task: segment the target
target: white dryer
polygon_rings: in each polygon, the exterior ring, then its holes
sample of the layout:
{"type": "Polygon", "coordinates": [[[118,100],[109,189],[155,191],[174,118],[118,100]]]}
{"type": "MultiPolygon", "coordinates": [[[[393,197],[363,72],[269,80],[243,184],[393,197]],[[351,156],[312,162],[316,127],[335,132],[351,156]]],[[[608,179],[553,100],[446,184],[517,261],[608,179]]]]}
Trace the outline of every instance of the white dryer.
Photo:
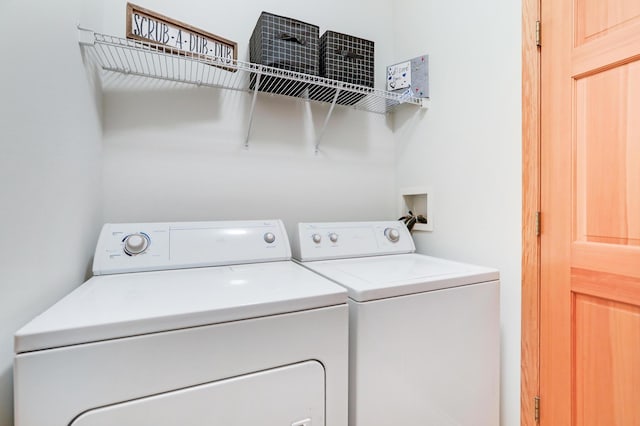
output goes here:
{"type": "Polygon", "coordinates": [[[348,289],[350,311],[349,426],[429,425],[438,426],[495,426],[499,424],[500,337],[499,320],[499,274],[497,270],[416,254],[412,237],[402,222],[318,223],[301,223],[293,240],[294,256],[306,267],[348,289]]]}
{"type": "Polygon", "coordinates": [[[348,327],[347,291],[291,261],[290,245],[283,224],[278,220],[255,221],[127,224],[107,224],[102,228],[94,259],[94,276],[15,334],[15,426],[203,426],[208,425],[243,426],[292,426],[347,425],[348,327]]]}

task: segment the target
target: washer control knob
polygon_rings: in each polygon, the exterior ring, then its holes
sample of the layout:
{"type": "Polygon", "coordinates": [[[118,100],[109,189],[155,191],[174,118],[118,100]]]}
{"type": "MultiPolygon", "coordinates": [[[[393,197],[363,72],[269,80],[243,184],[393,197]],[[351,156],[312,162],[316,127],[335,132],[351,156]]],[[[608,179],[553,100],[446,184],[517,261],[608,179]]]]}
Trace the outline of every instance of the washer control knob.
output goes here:
{"type": "Polygon", "coordinates": [[[312,235],[312,239],[314,243],[319,244],[321,242],[322,238],[320,234],[315,233],[315,234],[312,235]]]}
{"type": "Polygon", "coordinates": [[[269,232],[268,232],[264,234],[264,241],[269,244],[275,243],[276,237],[273,233],[269,232]]]}
{"type": "Polygon", "coordinates": [[[126,254],[131,255],[137,255],[143,253],[147,249],[149,245],[149,238],[144,234],[138,233],[127,235],[124,239],[124,250],[126,254]]]}
{"type": "Polygon", "coordinates": [[[330,233],[329,236],[330,241],[334,243],[336,243],[338,240],[338,234],[334,233],[330,233]]]}
{"type": "Polygon", "coordinates": [[[394,243],[398,242],[400,238],[400,234],[398,230],[395,228],[386,228],[384,232],[384,234],[389,241],[393,243],[394,243]]]}

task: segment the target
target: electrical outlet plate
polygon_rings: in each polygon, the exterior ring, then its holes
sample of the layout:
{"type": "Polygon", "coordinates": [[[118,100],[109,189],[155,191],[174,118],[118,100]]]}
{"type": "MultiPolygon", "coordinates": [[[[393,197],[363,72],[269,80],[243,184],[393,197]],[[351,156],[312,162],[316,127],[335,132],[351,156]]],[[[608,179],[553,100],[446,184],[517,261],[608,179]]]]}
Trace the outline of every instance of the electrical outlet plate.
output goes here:
{"type": "Polygon", "coordinates": [[[401,199],[400,204],[400,212],[399,217],[406,215],[410,210],[416,215],[422,215],[427,218],[427,224],[417,223],[415,224],[412,230],[415,231],[433,231],[433,191],[428,187],[412,187],[400,189],[401,199]]]}

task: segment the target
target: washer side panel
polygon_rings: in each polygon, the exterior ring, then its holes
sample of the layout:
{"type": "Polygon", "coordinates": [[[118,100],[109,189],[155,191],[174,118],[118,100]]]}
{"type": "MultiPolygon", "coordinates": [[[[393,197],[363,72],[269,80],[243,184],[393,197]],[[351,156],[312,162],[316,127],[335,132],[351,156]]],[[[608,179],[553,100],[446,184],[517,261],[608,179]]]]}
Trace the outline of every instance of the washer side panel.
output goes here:
{"type": "Polygon", "coordinates": [[[361,303],[350,301],[350,345],[350,426],[382,426],[406,424],[450,426],[457,425],[492,426],[499,424],[500,337],[499,318],[499,282],[490,282],[361,303]]]}

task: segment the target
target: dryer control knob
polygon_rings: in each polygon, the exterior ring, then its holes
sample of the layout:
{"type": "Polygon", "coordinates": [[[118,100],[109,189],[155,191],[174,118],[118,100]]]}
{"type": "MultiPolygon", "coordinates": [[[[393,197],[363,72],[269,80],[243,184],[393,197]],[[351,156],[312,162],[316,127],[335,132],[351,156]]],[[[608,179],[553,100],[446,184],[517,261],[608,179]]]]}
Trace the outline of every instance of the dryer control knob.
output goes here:
{"type": "Polygon", "coordinates": [[[318,244],[320,243],[322,239],[321,235],[316,233],[312,235],[312,239],[314,243],[318,244]]]}
{"type": "Polygon", "coordinates": [[[131,255],[135,255],[143,253],[147,249],[149,245],[149,239],[145,234],[139,233],[127,235],[124,240],[124,250],[126,254],[131,255]]]}
{"type": "Polygon", "coordinates": [[[400,234],[398,230],[394,228],[386,228],[384,232],[384,234],[389,241],[393,243],[394,243],[398,242],[400,238],[400,234]]]}
{"type": "Polygon", "coordinates": [[[338,240],[338,234],[334,233],[330,233],[329,236],[330,241],[334,243],[336,243],[338,240]]]}
{"type": "Polygon", "coordinates": [[[268,232],[264,234],[264,241],[269,244],[271,244],[275,242],[276,238],[274,234],[270,232],[268,232]]]}

